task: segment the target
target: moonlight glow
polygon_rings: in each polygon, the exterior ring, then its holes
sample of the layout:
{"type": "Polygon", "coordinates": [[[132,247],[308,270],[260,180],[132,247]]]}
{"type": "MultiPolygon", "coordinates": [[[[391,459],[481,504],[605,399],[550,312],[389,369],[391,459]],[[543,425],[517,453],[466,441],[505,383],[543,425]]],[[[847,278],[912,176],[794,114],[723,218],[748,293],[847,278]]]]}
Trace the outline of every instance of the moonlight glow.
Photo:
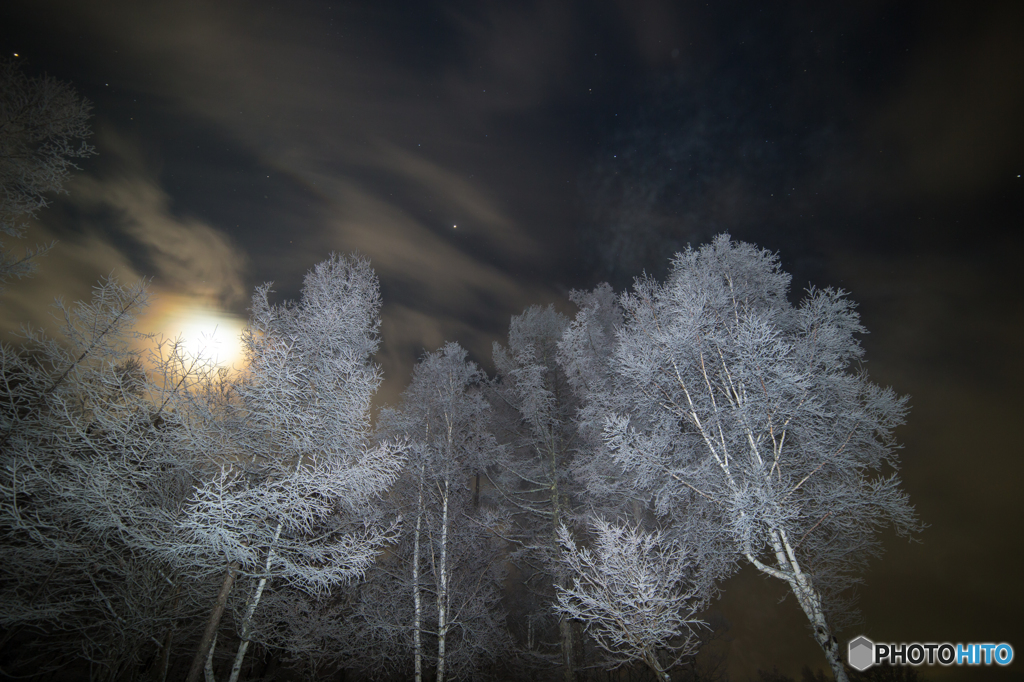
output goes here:
{"type": "Polygon", "coordinates": [[[173,339],[180,338],[186,355],[190,357],[200,357],[222,366],[237,370],[241,368],[243,360],[240,336],[244,326],[242,321],[224,312],[202,307],[184,308],[169,316],[163,326],[162,332],[165,337],[173,339]]]}

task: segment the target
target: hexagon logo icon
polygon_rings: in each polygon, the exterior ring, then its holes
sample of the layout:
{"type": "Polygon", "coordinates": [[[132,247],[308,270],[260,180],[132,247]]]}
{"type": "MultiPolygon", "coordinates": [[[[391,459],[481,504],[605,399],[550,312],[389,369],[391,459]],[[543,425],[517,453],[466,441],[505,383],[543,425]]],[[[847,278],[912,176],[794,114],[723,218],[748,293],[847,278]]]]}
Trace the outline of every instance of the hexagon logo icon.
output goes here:
{"type": "Polygon", "coordinates": [[[849,642],[848,649],[848,661],[850,666],[858,671],[863,671],[870,667],[873,663],[874,643],[870,640],[863,636],[859,637],[849,642]]]}

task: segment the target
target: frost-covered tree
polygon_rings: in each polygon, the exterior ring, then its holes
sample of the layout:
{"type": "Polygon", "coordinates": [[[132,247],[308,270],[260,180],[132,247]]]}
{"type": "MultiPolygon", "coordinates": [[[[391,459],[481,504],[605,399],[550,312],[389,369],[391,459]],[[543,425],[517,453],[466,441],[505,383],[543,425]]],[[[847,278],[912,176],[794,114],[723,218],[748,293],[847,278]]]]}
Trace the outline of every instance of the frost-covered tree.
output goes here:
{"type": "Polygon", "coordinates": [[[378,345],[380,296],[377,280],[367,259],[333,256],[307,273],[300,302],[274,305],[269,302],[270,285],[260,287],[253,298],[251,318],[243,338],[248,364],[237,390],[239,405],[234,420],[207,419],[203,428],[196,428],[190,450],[205,460],[207,476],[189,500],[176,524],[179,533],[176,544],[167,548],[183,569],[207,576],[223,573],[222,590],[197,651],[189,679],[194,682],[209,656],[219,620],[237,573],[251,586],[239,634],[243,642],[236,657],[236,677],[268,579],[322,596],[332,587],[360,577],[395,536],[394,519],[382,519],[373,501],[393,483],[404,460],[403,447],[390,442],[376,443],[371,427],[371,401],[381,381],[381,369],[370,360],[378,345]]]}
{"type": "Polygon", "coordinates": [[[184,402],[184,393],[211,378],[208,365],[185,360],[172,344],[163,357],[144,364],[136,347],[139,339],[132,326],[147,300],[142,284],[127,288],[108,280],[96,287],[92,301],[67,306],[57,301],[58,334],[54,336],[28,331],[20,348],[3,343],[0,353],[4,381],[0,389],[0,600],[4,603],[0,623],[9,637],[18,636],[24,652],[46,651],[43,668],[62,665],[75,658],[89,660],[97,679],[115,678],[137,666],[148,653],[170,646],[164,635],[177,620],[198,615],[197,604],[203,600],[202,587],[183,581],[153,547],[159,520],[181,505],[190,490],[188,474],[167,437],[180,429],[180,412],[167,406],[184,402]]]}
{"type": "Polygon", "coordinates": [[[612,367],[618,332],[623,323],[623,312],[616,295],[608,284],[602,283],[592,291],[572,291],[569,298],[580,308],[577,315],[565,330],[558,344],[557,361],[578,400],[574,421],[579,445],[577,450],[584,455],[573,458],[571,469],[572,477],[584,491],[587,506],[599,515],[611,518],[629,516],[634,524],[641,524],[647,511],[647,501],[643,495],[635,491],[617,463],[607,453],[604,446],[603,431],[606,417],[620,405],[616,387],[616,377],[612,367]]]}
{"type": "Polygon", "coordinates": [[[234,382],[201,359],[187,356],[178,342],[161,343],[144,362],[132,326],[146,299],[144,289],[103,282],[91,302],[57,308],[62,327],[58,338],[30,331],[21,347],[0,344],[0,595],[4,603],[0,626],[27,651],[41,651],[59,635],[61,656],[48,656],[46,666],[86,659],[98,680],[137,675],[147,656],[158,680],[167,676],[173,648],[200,634],[194,625],[215,605],[199,644],[197,676],[212,658],[213,641],[236,579],[247,591],[235,622],[241,642],[232,676],[236,679],[267,584],[320,596],[332,586],[360,576],[395,535],[394,518],[385,518],[373,502],[396,477],[404,461],[400,446],[375,441],[370,424],[370,401],[380,381],[380,370],[369,360],[377,345],[379,297],[375,278],[366,260],[333,257],[308,274],[301,303],[269,305],[266,287],[257,292],[247,342],[250,363],[242,382],[234,382]],[[31,643],[28,627],[41,634],[31,643]]]}
{"type": "Polygon", "coordinates": [[[595,538],[592,550],[577,547],[566,526],[559,527],[559,538],[563,551],[562,559],[573,581],[570,586],[558,589],[558,610],[568,617],[585,623],[587,631],[606,655],[606,665],[612,669],[634,661],[641,661],[661,680],[670,680],[669,671],[685,658],[694,655],[699,645],[697,630],[704,624],[694,616],[705,605],[709,592],[706,586],[692,585],[692,558],[678,541],[671,541],[659,532],[648,533],[637,527],[596,520],[593,524],[595,538]]]}
{"type": "MultiPolygon", "coordinates": [[[[48,204],[47,194],[64,192],[63,183],[75,165],[73,160],[92,156],[96,151],[84,141],[92,134],[89,124],[91,105],[70,86],[48,76],[28,77],[16,62],[2,58],[0,62],[0,233],[16,237],[21,236],[24,226],[22,222],[48,204]]],[[[20,257],[13,257],[0,246],[0,285],[12,276],[20,277],[32,272],[32,258],[41,250],[30,251],[20,257]]]]}
{"type": "Polygon", "coordinates": [[[390,559],[376,567],[361,591],[374,598],[360,600],[361,605],[351,617],[358,630],[377,637],[375,660],[380,661],[380,650],[396,651],[397,671],[409,672],[398,652],[407,651],[414,679],[422,679],[425,663],[433,663],[436,679],[468,679],[511,647],[499,605],[504,571],[493,535],[478,517],[475,474],[498,447],[488,427],[490,409],[479,390],[486,378],[458,344],[449,343],[436,352],[427,354],[414,368],[413,377],[398,406],[381,412],[381,433],[410,440],[411,446],[407,469],[389,499],[406,511],[406,531],[399,543],[389,551],[390,559]]]}
{"type": "Polygon", "coordinates": [[[855,336],[864,331],[852,304],[841,291],[812,289],[796,307],[787,298],[790,281],[775,255],[721,235],[709,245],[677,255],[665,284],[642,278],[620,301],[625,316],[611,363],[610,394],[601,399],[607,413],[603,436],[609,452],[637,489],[649,495],[658,516],[671,521],[675,534],[693,550],[697,566],[711,575],[725,576],[733,562],[747,561],[762,572],[785,582],[797,599],[838,680],[847,680],[834,633],[842,625],[844,593],[879,548],[876,531],[889,523],[900,533],[912,533],[921,527],[895,473],[898,466],[893,432],[906,415],[906,399],[870,382],[861,364],[863,351],[855,336]]]}
{"type": "MultiPolygon", "coordinates": [[[[574,525],[581,489],[572,471],[575,454],[581,446],[575,421],[579,400],[558,358],[558,344],[570,321],[551,307],[531,306],[510,321],[507,348],[495,343],[493,356],[498,375],[487,396],[494,407],[496,436],[505,447],[492,461],[488,474],[509,519],[507,537],[518,545],[509,557],[519,569],[525,589],[530,592],[540,613],[526,615],[531,626],[550,616],[555,599],[555,587],[568,581],[559,559],[558,528],[563,524],[574,525]]],[[[559,660],[566,682],[573,681],[581,652],[578,632],[564,615],[558,615],[559,660]]],[[[531,628],[527,634],[528,641],[536,641],[531,628]]]]}

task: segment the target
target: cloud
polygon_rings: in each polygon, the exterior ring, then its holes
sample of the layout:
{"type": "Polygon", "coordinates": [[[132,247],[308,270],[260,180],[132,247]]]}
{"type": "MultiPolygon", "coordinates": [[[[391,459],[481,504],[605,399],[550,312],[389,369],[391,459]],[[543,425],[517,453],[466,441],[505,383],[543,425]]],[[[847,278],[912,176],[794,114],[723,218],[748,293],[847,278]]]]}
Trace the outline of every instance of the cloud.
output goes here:
{"type": "Polygon", "coordinates": [[[536,258],[541,256],[542,250],[539,244],[498,208],[494,200],[458,173],[426,158],[390,144],[382,144],[381,163],[387,168],[419,184],[433,196],[435,207],[447,209],[452,214],[465,216],[470,226],[484,233],[484,238],[500,251],[519,258],[536,258]]]}
{"type": "Polygon", "coordinates": [[[196,218],[174,216],[169,197],[145,166],[136,145],[108,127],[98,135],[99,145],[108,158],[108,164],[120,169],[108,175],[78,174],[68,185],[69,195],[59,197],[52,209],[44,210],[30,226],[25,243],[44,243],[57,239],[57,246],[38,260],[39,270],[30,280],[11,283],[3,296],[5,304],[0,324],[8,334],[25,324],[53,329],[48,308],[56,296],[69,301],[89,299],[94,282],[109,274],[126,283],[145,278],[153,280],[150,289],[161,315],[170,313],[169,300],[185,305],[218,309],[238,307],[249,295],[244,279],[248,258],[225,234],[196,218]],[[74,229],[61,229],[60,221],[67,222],[70,214],[74,229]],[[104,229],[93,228],[94,223],[103,222],[104,229]],[[161,294],[167,295],[168,301],[160,302],[161,294]]]}
{"type": "MultiPolygon", "coordinates": [[[[420,71],[392,53],[409,48],[392,35],[373,34],[392,22],[367,21],[360,8],[343,5],[329,15],[345,39],[319,25],[318,9],[304,5],[287,14],[230,3],[215,6],[187,1],[176,3],[82,5],[56,2],[65,31],[85,31],[111,48],[88,59],[122,89],[146,94],[171,121],[184,117],[270,170],[298,185],[302,204],[274,202],[237,206],[243,223],[248,213],[260,227],[231,238],[215,226],[182,211],[190,196],[169,195],[138,150],[140,144],[106,129],[100,137],[101,159],[116,158],[117,172],[76,178],[71,188],[71,206],[114,228],[68,236],[78,245],[90,238],[110,251],[96,263],[113,263],[112,254],[135,275],[151,276],[168,302],[155,307],[152,320],[172,319],[187,298],[201,307],[237,310],[248,294],[246,274],[256,281],[277,280],[285,296],[297,296],[302,273],[332,251],[358,251],[369,257],[382,282],[385,296],[382,362],[404,379],[415,358],[449,338],[461,342],[486,364],[492,335],[506,330],[509,317],[529,304],[557,299],[559,293],[536,284],[534,273],[550,266],[553,254],[535,225],[512,210],[574,193],[571,185],[541,185],[552,161],[527,158],[515,137],[495,135],[491,125],[499,114],[538,106],[557,93],[568,71],[574,25],[566,9],[544,4],[518,11],[483,11],[472,21],[450,15],[449,33],[457,42],[448,57],[420,71]],[[486,74],[470,67],[460,50],[476,51],[485,45],[486,74]],[[356,24],[370,33],[351,32],[356,24]]],[[[210,159],[198,152],[180,163],[206,173],[210,159]]]]}
{"type": "Polygon", "coordinates": [[[223,233],[196,219],[186,218],[177,220],[166,213],[166,196],[151,184],[134,180],[107,185],[110,204],[124,211],[124,230],[142,244],[154,266],[156,281],[162,286],[197,297],[230,306],[246,299],[248,293],[242,279],[247,257],[235,247],[223,233]]]}
{"type": "MultiPolygon", "coordinates": [[[[60,240],[55,247],[37,259],[38,270],[30,278],[10,282],[0,296],[0,333],[9,339],[24,326],[56,330],[56,323],[52,316],[54,300],[61,298],[68,302],[90,299],[95,282],[106,276],[113,276],[124,283],[136,281],[142,277],[121,251],[100,235],[87,233],[60,240]]],[[[20,241],[28,244],[48,243],[54,240],[56,234],[43,223],[37,220],[30,222],[25,239],[20,241]]],[[[44,210],[40,218],[47,217],[44,210]]]]}

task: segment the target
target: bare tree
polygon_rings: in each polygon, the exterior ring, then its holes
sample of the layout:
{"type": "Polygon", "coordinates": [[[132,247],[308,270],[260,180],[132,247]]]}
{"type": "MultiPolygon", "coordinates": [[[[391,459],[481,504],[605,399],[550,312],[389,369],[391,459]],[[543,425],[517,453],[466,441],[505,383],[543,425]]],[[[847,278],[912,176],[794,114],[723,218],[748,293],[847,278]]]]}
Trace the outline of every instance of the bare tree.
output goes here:
{"type": "Polygon", "coordinates": [[[847,679],[834,634],[845,613],[842,595],[858,577],[866,560],[879,551],[876,529],[889,523],[903,535],[921,528],[895,473],[898,463],[893,432],[906,415],[906,399],[871,383],[860,364],[864,352],[854,336],[864,331],[852,304],[841,291],[811,289],[798,307],[787,300],[790,277],[782,271],[775,255],[719,235],[711,245],[677,255],[665,285],[643,278],[620,301],[625,314],[612,361],[614,395],[602,399],[619,407],[606,411],[605,445],[637,489],[649,494],[657,514],[672,521],[675,534],[695,552],[697,567],[712,576],[725,576],[734,562],[744,559],[766,574],[784,581],[794,594],[839,681],[847,679]]]}
{"type": "Polygon", "coordinates": [[[696,653],[699,643],[696,630],[705,624],[694,616],[706,603],[710,589],[690,584],[692,558],[678,542],[670,541],[659,532],[649,533],[630,525],[612,524],[598,519],[592,523],[596,535],[592,550],[577,548],[568,529],[564,525],[559,528],[559,538],[563,552],[562,559],[572,578],[572,586],[558,589],[557,609],[567,617],[582,621],[606,656],[607,666],[612,669],[639,659],[661,680],[670,680],[669,670],[696,653]]]}
{"type": "MultiPolygon", "coordinates": [[[[88,123],[92,104],[79,96],[71,86],[48,76],[32,77],[26,76],[16,62],[0,59],[0,233],[20,238],[24,226],[20,221],[33,215],[48,204],[47,194],[64,192],[63,183],[75,165],[73,160],[92,156],[96,151],[84,141],[92,134],[88,123]]],[[[12,276],[20,277],[32,272],[32,258],[48,247],[28,252],[20,257],[11,257],[7,251],[0,252],[0,285],[12,276]]]]}

